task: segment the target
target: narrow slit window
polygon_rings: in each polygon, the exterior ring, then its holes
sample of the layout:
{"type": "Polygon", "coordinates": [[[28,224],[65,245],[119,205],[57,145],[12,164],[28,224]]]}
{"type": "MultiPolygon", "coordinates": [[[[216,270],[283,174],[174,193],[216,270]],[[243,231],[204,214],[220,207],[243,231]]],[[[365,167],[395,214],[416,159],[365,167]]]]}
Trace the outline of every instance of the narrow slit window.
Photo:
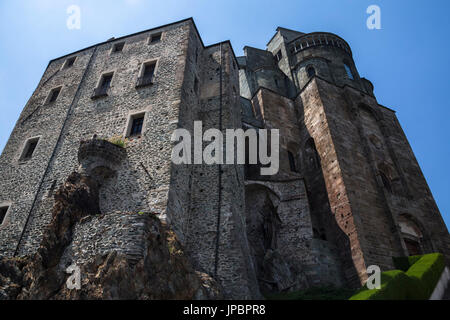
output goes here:
{"type": "Polygon", "coordinates": [[[275,58],[278,63],[282,58],[282,51],[280,50],[276,53],[275,58]]]}
{"type": "Polygon", "coordinates": [[[197,95],[198,94],[199,84],[199,79],[198,81],[197,77],[195,77],[194,84],[194,91],[197,95]]]}
{"type": "Polygon", "coordinates": [[[61,89],[60,87],[58,88],[56,88],[51,91],[49,98],[48,103],[52,103],[56,101],[60,93],[61,89]]]}
{"type": "Polygon", "coordinates": [[[7,211],[8,213],[9,206],[3,206],[1,207],[0,208],[0,224],[1,226],[4,222],[6,217],[7,211]]]}
{"type": "Polygon", "coordinates": [[[351,69],[348,64],[344,63],[344,65],[347,75],[349,79],[354,80],[354,77],[351,69]]]}
{"type": "Polygon", "coordinates": [[[292,152],[288,151],[288,155],[290,168],[291,172],[297,172],[296,164],[295,159],[295,158],[292,152]]]}
{"type": "Polygon", "coordinates": [[[129,136],[137,136],[141,134],[142,132],[144,120],[144,115],[133,117],[129,136]]]}

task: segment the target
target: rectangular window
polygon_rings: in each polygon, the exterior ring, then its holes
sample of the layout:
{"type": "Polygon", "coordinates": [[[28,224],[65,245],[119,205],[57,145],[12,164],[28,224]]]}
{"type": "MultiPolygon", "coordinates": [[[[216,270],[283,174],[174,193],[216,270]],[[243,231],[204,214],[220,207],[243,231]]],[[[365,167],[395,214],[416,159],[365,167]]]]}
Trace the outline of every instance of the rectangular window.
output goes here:
{"type": "Polygon", "coordinates": [[[75,62],[76,58],[77,57],[72,57],[70,58],[69,58],[66,60],[64,68],[69,68],[73,66],[75,62]]]}
{"type": "Polygon", "coordinates": [[[6,217],[7,211],[8,213],[9,206],[1,206],[0,209],[0,224],[1,226],[4,222],[6,217]]]}
{"type": "Polygon", "coordinates": [[[119,42],[121,43],[117,43],[113,45],[112,53],[113,51],[113,53],[122,52],[125,44],[125,42],[119,42]]]}
{"type": "Polygon", "coordinates": [[[153,83],[153,79],[156,67],[156,62],[152,62],[148,63],[145,63],[141,72],[141,75],[138,80],[137,87],[139,87],[149,85],[153,83]]]}
{"type": "Polygon", "coordinates": [[[106,74],[102,75],[102,77],[98,86],[94,91],[94,94],[92,98],[96,98],[106,96],[108,95],[108,89],[110,88],[113,76],[113,73],[109,73],[111,74],[106,74]]]}
{"type": "Polygon", "coordinates": [[[32,138],[27,141],[23,150],[22,155],[20,159],[22,161],[26,161],[32,158],[33,155],[38,143],[39,139],[40,138],[32,138]]]}
{"type": "Polygon", "coordinates": [[[61,89],[61,87],[57,87],[59,88],[52,89],[49,96],[48,101],[48,103],[52,103],[56,101],[60,93],[61,89]]]}
{"type": "Polygon", "coordinates": [[[150,39],[150,43],[156,43],[162,40],[161,39],[162,34],[160,33],[155,34],[151,35],[150,39]]]}
{"type": "Polygon", "coordinates": [[[132,119],[132,123],[130,132],[130,136],[136,136],[141,134],[142,132],[143,125],[144,119],[144,115],[142,115],[132,119]]]}

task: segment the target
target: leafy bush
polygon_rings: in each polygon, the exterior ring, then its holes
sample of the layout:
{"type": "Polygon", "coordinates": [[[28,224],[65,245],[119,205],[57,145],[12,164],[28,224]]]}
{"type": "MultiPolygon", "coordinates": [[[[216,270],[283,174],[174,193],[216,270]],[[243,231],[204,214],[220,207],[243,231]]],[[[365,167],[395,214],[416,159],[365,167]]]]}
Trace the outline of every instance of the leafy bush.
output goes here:
{"type": "Polygon", "coordinates": [[[410,267],[406,273],[406,275],[414,281],[417,287],[417,291],[416,298],[421,299],[428,299],[431,295],[436,285],[440,278],[445,266],[444,255],[437,253],[423,255],[419,260],[410,267]]]}
{"type": "Polygon", "coordinates": [[[123,148],[126,148],[128,141],[128,139],[124,138],[121,136],[114,136],[104,140],[123,148]]]}
{"type": "Polygon", "coordinates": [[[401,270],[405,272],[415,263],[423,256],[421,255],[415,255],[417,256],[401,257],[393,257],[393,262],[396,269],[401,270]]]}
{"type": "Polygon", "coordinates": [[[414,256],[394,259],[395,266],[406,271],[398,270],[393,270],[381,273],[381,288],[369,290],[366,285],[355,294],[349,300],[425,300],[430,297],[445,267],[444,256],[438,253],[434,253],[421,256],[414,256]]]}

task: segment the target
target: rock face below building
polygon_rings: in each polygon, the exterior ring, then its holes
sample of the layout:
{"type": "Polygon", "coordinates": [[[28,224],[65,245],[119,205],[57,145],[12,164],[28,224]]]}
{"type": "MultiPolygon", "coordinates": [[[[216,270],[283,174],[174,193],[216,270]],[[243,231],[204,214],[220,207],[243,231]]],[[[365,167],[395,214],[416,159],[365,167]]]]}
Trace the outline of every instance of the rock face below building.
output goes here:
{"type": "MultiPolygon", "coordinates": [[[[82,224],[92,224],[105,216],[99,215],[99,190],[97,181],[75,172],[71,174],[65,183],[55,194],[55,203],[52,214],[52,220],[37,252],[32,256],[20,258],[4,258],[0,260],[0,299],[213,299],[221,297],[220,289],[213,279],[206,274],[195,271],[186,258],[173,232],[150,213],[135,213],[147,231],[135,237],[142,237],[143,247],[142,256],[138,258],[120,250],[112,250],[104,254],[97,254],[78,266],[81,278],[81,289],[69,289],[66,283],[71,274],[66,271],[73,261],[71,252],[76,236],[76,229],[82,224]]],[[[102,232],[101,228],[96,232],[102,232]]]]}

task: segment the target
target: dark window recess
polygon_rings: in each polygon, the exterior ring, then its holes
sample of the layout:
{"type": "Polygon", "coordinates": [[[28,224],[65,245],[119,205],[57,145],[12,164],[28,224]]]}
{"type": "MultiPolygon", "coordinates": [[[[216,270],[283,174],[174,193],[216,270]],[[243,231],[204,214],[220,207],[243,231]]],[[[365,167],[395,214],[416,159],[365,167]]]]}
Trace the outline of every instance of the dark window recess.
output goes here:
{"type": "Polygon", "coordinates": [[[123,51],[124,45],[126,43],[122,42],[120,43],[114,44],[113,49],[113,51],[114,53],[123,51]]]}
{"type": "Polygon", "coordinates": [[[23,156],[23,160],[27,160],[32,158],[34,152],[38,143],[38,140],[34,140],[27,143],[26,150],[23,156]]]}
{"type": "Polygon", "coordinates": [[[149,85],[153,83],[153,79],[155,70],[156,63],[152,63],[150,64],[146,64],[144,65],[144,69],[141,76],[138,80],[137,86],[144,86],[149,85]]]}
{"type": "Polygon", "coordinates": [[[282,58],[282,53],[280,49],[276,54],[275,57],[276,61],[279,62],[282,58]]]}
{"type": "Polygon", "coordinates": [[[288,155],[290,167],[290,170],[293,172],[297,172],[296,164],[295,162],[295,158],[293,154],[291,153],[293,152],[288,151],[288,155]]]}
{"type": "Polygon", "coordinates": [[[6,216],[7,210],[8,212],[9,207],[0,207],[0,224],[2,224],[3,223],[6,216]]]}
{"type": "Polygon", "coordinates": [[[380,175],[384,188],[385,188],[390,192],[392,192],[392,189],[390,180],[385,173],[380,171],[380,175]]]}
{"type": "Polygon", "coordinates": [[[142,117],[139,117],[132,119],[132,124],[130,132],[130,136],[136,136],[141,134],[143,126],[144,116],[140,116],[142,117]]]}
{"type": "Polygon", "coordinates": [[[155,34],[151,36],[150,43],[155,43],[160,41],[161,39],[161,33],[157,34],[155,34]]]}
{"type": "Polygon", "coordinates": [[[69,68],[73,66],[76,59],[76,57],[71,57],[73,58],[69,58],[66,63],[66,68],[69,68]]]}
{"type": "Polygon", "coordinates": [[[308,67],[307,71],[309,79],[310,78],[311,78],[316,75],[316,71],[315,71],[314,67],[308,67]]]}
{"type": "Polygon", "coordinates": [[[113,75],[114,74],[108,74],[110,75],[106,75],[102,76],[102,79],[99,86],[94,90],[94,94],[93,97],[98,97],[107,96],[108,89],[110,88],[111,83],[113,75]]]}
{"type": "Polygon", "coordinates": [[[194,91],[197,95],[198,94],[199,84],[199,82],[197,78],[195,76],[194,85],[194,91]]]}
{"type": "Polygon", "coordinates": [[[422,252],[419,242],[412,240],[408,239],[404,239],[408,252],[410,256],[419,255],[423,254],[422,253],[422,252]]]}
{"type": "Polygon", "coordinates": [[[61,90],[61,88],[55,88],[57,89],[53,89],[50,94],[49,103],[55,102],[57,99],[61,90]]]}

